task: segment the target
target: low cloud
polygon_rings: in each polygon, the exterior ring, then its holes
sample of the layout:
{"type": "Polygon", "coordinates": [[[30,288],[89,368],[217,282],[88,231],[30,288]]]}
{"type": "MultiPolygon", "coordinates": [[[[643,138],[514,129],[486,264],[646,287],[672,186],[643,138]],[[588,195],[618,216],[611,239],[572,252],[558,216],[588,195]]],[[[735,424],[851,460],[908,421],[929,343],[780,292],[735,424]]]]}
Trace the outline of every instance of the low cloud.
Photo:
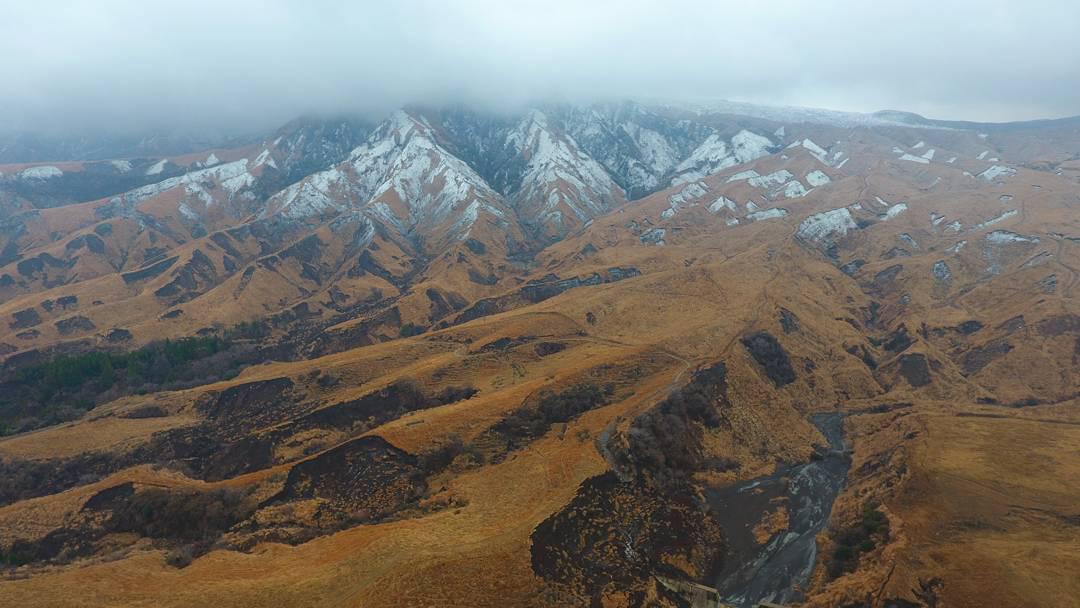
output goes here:
{"type": "Polygon", "coordinates": [[[1001,121],[1080,114],[1080,39],[1073,30],[1080,21],[1080,6],[1074,0],[980,1],[911,0],[902,2],[764,0],[760,2],[658,1],[581,2],[569,0],[340,2],[262,1],[161,3],[105,0],[97,2],[15,2],[0,11],[0,56],[4,57],[0,94],[1,128],[26,129],[266,128],[303,113],[379,113],[406,103],[470,102],[502,107],[536,99],[715,98],[853,110],[904,109],[939,118],[1001,121]]]}

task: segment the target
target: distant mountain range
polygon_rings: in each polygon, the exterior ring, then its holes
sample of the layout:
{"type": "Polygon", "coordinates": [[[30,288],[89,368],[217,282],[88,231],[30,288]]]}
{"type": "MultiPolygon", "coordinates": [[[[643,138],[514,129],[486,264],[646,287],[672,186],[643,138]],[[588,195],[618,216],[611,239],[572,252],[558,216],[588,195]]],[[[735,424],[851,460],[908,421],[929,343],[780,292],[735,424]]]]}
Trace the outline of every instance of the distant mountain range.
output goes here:
{"type": "Polygon", "coordinates": [[[722,102],[702,103],[545,104],[501,113],[462,105],[403,107],[377,120],[301,118],[269,133],[239,140],[180,138],[16,143],[3,148],[0,175],[0,596],[13,605],[552,606],[752,606],[765,600],[814,606],[949,606],[991,601],[1065,606],[1075,596],[1077,485],[1064,482],[1080,469],[1076,408],[1080,401],[1080,119],[1001,124],[935,121],[898,110],[864,114],[722,102]]]}

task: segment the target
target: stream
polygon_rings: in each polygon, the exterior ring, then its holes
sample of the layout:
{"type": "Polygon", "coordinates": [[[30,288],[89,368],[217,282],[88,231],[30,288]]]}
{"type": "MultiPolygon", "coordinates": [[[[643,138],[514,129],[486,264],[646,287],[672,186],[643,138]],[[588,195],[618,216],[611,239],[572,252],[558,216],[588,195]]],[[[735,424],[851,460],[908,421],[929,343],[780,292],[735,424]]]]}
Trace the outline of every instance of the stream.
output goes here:
{"type": "Polygon", "coordinates": [[[720,517],[728,543],[724,567],[718,577],[716,586],[723,602],[742,608],[751,608],[761,601],[786,603],[798,600],[813,570],[817,557],[816,535],[826,527],[834,502],[845,482],[851,461],[844,451],[841,415],[829,413],[811,416],[810,420],[828,440],[830,449],[824,457],[799,465],[781,467],[773,474],[710,492],[707,498],[720,517]],[[762,546],[756,542],[753,531],[766,513],[775,509],[774,504],[781,501],[787,506],[789,522],[785,531],[774,535],[762,546]]]}

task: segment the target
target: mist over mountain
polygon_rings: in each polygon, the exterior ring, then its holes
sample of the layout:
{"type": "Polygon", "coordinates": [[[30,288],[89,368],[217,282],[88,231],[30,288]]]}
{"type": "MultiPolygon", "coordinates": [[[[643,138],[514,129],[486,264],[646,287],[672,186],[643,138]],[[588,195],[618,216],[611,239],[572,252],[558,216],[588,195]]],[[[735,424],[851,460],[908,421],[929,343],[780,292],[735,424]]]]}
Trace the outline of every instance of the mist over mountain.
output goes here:
{"type": "Polygon", "coordinates": [[[900,608],[1076,606],[1080,597],[1080,331],[1080,137],[1075,6],[1062,2],[752,3],[626,2],[183,3],[75,2],[5,7],[0,24],[0,341],[0,604],[13,606],[338,607],[485,606],[648,608],[900,608]]]}
{"type": "Polygon", "coordinates": [[[918,0],[882,6],[847,0],[816,5],[786,0],[751,5],[739,2],[542,2],[535,0],[511,3],[477,0],[454,4],[420,0],[349,5],[333,2],[187,2],[180,8],[123,0],[92,3],[71,0],[46,10],[31,3],[13,3],[0,26],[0,53],[19,60],[7,62],[0,98],[1,130],[40,132],[106,131],[142,134],[179,128],[237,133],[271,129],[304,113],[385,114],[405,104],[460,102],[493,109],[547,100],[574,102],[611,101],[624,98],[723,99],[864,111],[899,108],[937,118],[994,121],[1060,117],[1080,113],[1074,75],[1080,72],[1080,45],[1073,33],[1075,6],[1066,0],[1039,0],[1025,4],[987,0],[954,0],[942,11],[938,2],[918,0]]]}

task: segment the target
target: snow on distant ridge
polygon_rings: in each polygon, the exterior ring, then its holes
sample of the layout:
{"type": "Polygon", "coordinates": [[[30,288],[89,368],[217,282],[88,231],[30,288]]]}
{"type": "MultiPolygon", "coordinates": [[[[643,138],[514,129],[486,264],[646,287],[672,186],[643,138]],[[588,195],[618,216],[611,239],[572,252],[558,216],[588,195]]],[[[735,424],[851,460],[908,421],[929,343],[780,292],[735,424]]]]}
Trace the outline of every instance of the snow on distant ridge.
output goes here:
{"type": "Polygon", "coordinates": [[[162,159],[148,168],[145,173],[147,176],[160,174],[163,170],[165,166],[169,159],[162,159]]]}
{"type": "Polygon", "coordinates": [[[736,114],[787,123],[812,123],[850,127],[861,126],[901,126],[918,129],[953,130],[939,125],[907,122],[891,118],[889,114],[880,115],[813,108],[789,106],[772,106],[724,100],[712,100],[706,102],[690,103],[673,101],[663,105],[693,111],[699,114],[719,113],[728,114],[736,114]]]}
{"type": "Polygon", "coordinates": [[[271,157],[269,149],[264,149],[257,157],[254,162],[255,166],[265,165],[276,169],[277,166],[273,158],[271,157]]]}
{"type": "Polygon", "coordinates": [[[138,188],[122,195],[123,199],[129,203],[136,203],[181,185],[185,186],[189,194],[194,194],[198,191],[205,195],[200,184],[211,179],[217,181],[233,194],[236,192],[225,185],[227,181],[247,173],[247,159],[241,159],[236,161],[192,172],[138,188]]]}
{"type": "Polygon", "coordinates": [[[25,179],[44,180],[59,177],[63,175],[63,171],[56,167],[48,166],[36,166],[25,169],[19,173],[19,177],[25,179]]]}
{"type": "Polygon", "coordinates": [[[765,137],[743,129],[732,137],[729,143],[718,134],[712,134],[675,168],[675,175],[671,183],[675,185],[692,182],[734,166],[768,155],[773,148],[773,142],[765,137]]]}
{"type": "Polygon", "coordinates": [[[743,130],[732,137],[731,141],[734,155],[739,163],[745,163],[767,155],[773,146],[773,142],[767,138],[756,134],[747,130],[743,130]]]}

